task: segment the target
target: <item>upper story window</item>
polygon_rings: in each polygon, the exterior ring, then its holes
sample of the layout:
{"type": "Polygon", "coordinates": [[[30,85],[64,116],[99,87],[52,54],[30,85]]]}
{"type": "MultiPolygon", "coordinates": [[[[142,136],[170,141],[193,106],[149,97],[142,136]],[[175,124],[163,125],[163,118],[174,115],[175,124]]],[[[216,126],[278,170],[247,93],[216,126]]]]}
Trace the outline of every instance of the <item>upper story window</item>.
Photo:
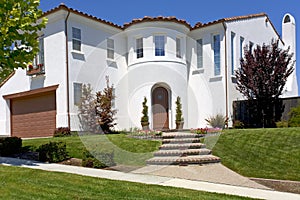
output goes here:
{"type": "Polygon", "coordinates": [[[180,38],[176,38],[176,57],[178,58],[182,58],[181,51],[181,39],[180,38]]]}
{"type": "Polygon", "coordinates": [[[38,42],[39,40],[39,51],[37,55],[34,59],[33,64],[33,66],[44,66],[44,36],[40,36],[42,37],[39,37],[38,42]]]}
{"type": "Polygon", "coordinates": [[[220,65],[221,64],[220,59],[220,35],[213,35],[213,44],[214,60],[214,75],[217,76],[221,74],[220,65]]]}
{"type": "Polygon", "coordinates": [[[196,46],[197,52],[197,68],[203,68],[203,41],[202,39],[198,39],[197,42],[197,48],[196,46]]]}
{"type": "Polygon", "coordinates": [[[244,40],[244,38],[242,37],[240,37],[240,58],[244,57],[243,56],[244,40]]]}
{"type": "Polygon", "coordinates": [[[78,83],[74,82],[73,84],[74,94],[74,105],[75,105],[79,106],[81,102],[82,94],[82,83],[78,83]]]}
{"type": "Polygon", "coordinates": [[[252,54],[253,50],[254,43],[250,41],[249,44],[249,50],[252,54]]]}
{"type": "Polygon", "coordinates": [[[155,47],[155,56],[165,56],[165,36],[162,35],[158,35],[154,37],[155,47]]]}
{"type": "Polygon", "coordinates": [[[137,39],[136,40],[136,52],[137,58],[142,58],[143,56],[143,38],[139,38],[137,39]]]}
{"type": "Polygon", "coordinates": [[[107,40],[107,58],[112,59],[114,59],[114,40],[109,38],[107,40]]]}
{"type": "Polygon", "coordinates": [[[77,51],[81,51],[81,29],[80,29],[73,27],[72,28],[72,44],[73,48],[72,49],[77,51]]]}
{"type": "Polygon", "coordinates": [[[233,32],[231,32],[231,71],[232,75],[234,75],[234,71],[235,67],[234,68],[235,64],[235,33],[233,32]]]}

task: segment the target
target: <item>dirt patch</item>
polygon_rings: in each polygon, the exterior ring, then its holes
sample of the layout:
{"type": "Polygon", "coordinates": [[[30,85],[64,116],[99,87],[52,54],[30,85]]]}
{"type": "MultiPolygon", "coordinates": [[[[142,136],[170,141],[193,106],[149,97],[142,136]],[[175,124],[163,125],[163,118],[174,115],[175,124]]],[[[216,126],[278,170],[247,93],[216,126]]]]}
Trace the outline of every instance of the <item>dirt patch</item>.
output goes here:
{"type": "Polygon", "coordinates": [[[59,164],[69,165],[76,166],[82,166],[82,159],[74,158],[70,158],[70,159],[60,162],[59,164]]]}
{"type": "Polygon", "coordinates": [[[277,191],[286,192],[288,192],[300,194],[300,182],[296,181],[277,180],[266,179],[254,178],[253,178],[249,178],[252,180],[260,184],[264,185],[277,191]]]}

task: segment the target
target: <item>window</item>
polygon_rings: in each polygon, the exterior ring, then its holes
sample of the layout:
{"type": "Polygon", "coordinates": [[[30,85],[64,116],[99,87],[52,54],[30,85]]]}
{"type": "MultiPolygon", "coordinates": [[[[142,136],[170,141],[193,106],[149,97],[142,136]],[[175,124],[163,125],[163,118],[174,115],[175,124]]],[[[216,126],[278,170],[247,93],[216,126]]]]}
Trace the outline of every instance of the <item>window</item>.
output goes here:
{"type": "Polygon", "coordinates": [[[197,48],[196,46],[197,50],[197,68],[203,68],[203,43],[202,39],[198,39],[197,42],[197,48]]]}
{"type": "Polygon", "coordinates": [[[81,51],[81,30],[77,28],[72,27],[72,40],[73,50],[80,51],[81,51]]]}
{"type": "Polygon", "coordinates": [[[220,35],[214,35],[213,38],[213,44],[214,60],[214,75],[216,76],[220,75],[220,47],[220,35]]]}
{"type": "Polygon", "coordinates": [[[254,44],[253,42],[249,42],[249,50],[251,54],[253,52],[253,48],[254,44]]]}
{"type": "Polygon", "coordinates": [[[137,39],[136,40],[136,52],[137,58],[142,58],[143,56],[143,38],[139,38],[137,39]]]}
{"type": "Polygon", "coordinates": [[[39,40],[39,52],[36,57],[35,57],[33,62],[33,66],[44,66],[44,36],[40,36],[42,37],[39,37],[38,42],[39,40]]]}
{"type": "Polygon", "coordinates": [[[165,56],[165,37],[161,35],[159,36],[155,36],[154,38],[155,42],[154,40],[155,44],[155,56],[165,56]]]}
{"type": "Polygon", "coordinates": [[[107,42],[107,58],[112,59],[114,59],[114,40],[113,39],[109,39],[108,37],[107,42]]]}
{"type": "Polygon", "coordinates": [[[111,104],[112,108],[116,108],[115,101],[115,88],[112,89],[112,94],[113,98],[111,102],[111,104]]]}
{"type": "Polygon", "coordinates": [[[231,32],[231,69],[232,75],[234,75],[234,71],[235,67],[234,68],[235,64],[235,33],[233,32],[231,32]]]}
{"type": "Polygon", "coordinates": [[[73,83],[74,95],[74,104],[78,106],[79,104],[80,106],[82,95],[82,83],[73,83]]]}
{"type": "Polygon", "coordinates": [[[291,22],[290,16],[288,14],[284,19],[284,23],[288,23],[291,22]]]}
{"type": "Polygon", "coordinates": [[[240,58],[243,58],[243,54],[244,42],[244,38],[242,37],[240,37],[240,58]]]}
{"type": "Polygon", "coordinates": [[[176,57],[181,58],[182,58],[181,53],[181,39],[180,38],[176,38],[176,57]]]}

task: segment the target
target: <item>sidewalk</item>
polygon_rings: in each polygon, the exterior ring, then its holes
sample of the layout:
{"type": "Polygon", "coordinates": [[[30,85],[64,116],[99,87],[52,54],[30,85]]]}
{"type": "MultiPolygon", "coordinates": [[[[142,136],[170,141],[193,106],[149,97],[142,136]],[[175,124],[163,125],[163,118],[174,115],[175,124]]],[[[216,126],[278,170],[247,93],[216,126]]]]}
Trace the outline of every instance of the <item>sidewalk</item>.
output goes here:
{"type": "Polygon", "coordinates": [[[167,186],[197,190],[235,195],[255,198],[275,200],[300,200],[300,195],[296,194],[275,191],[262,189],[252,188],[222,184],[213,183],[202,181],[189,180],[178,178],[165,177],[154,175],[136,174],[113,171],[88,168],[72,166],[56,164],[52,164],[42,163],[34,161],[24,160],[12,158],[0,157],[0,164],[10,166],[16,166],[42,170],[51,171],[70,173],[87,176],[109,179],[114,180],[119,180],[133,182],[156,185],[167,186]]]}

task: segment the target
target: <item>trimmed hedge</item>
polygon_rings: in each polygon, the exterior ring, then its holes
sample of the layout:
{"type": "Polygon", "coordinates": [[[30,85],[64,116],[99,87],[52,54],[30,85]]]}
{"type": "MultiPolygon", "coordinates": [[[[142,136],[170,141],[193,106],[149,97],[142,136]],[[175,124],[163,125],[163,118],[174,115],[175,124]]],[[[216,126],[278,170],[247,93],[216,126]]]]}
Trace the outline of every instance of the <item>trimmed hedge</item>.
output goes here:
{"type": "Polygon", "coordinates": [[[71,136],[71,132],[69,128],[67,127],[61,127],[57,128],[54,132],[54,137],[60,137],[71,136]]]}
{"type": "Polygon", "coordinates": [[[5,138],[0,138],[0,156],[9,156],[15,154],[20,153],[22,149],[22,139],[17,137],[3,137],[5,138]]]}
{"type": "Polygon", "coordinates": [[[59,162],[63,161],[69,158],[68,153],[66,149],[66,143],[64,142],[49,142],[38,147],[37,151],[39,154],[39,161],[52,163],[59,162]]]}

